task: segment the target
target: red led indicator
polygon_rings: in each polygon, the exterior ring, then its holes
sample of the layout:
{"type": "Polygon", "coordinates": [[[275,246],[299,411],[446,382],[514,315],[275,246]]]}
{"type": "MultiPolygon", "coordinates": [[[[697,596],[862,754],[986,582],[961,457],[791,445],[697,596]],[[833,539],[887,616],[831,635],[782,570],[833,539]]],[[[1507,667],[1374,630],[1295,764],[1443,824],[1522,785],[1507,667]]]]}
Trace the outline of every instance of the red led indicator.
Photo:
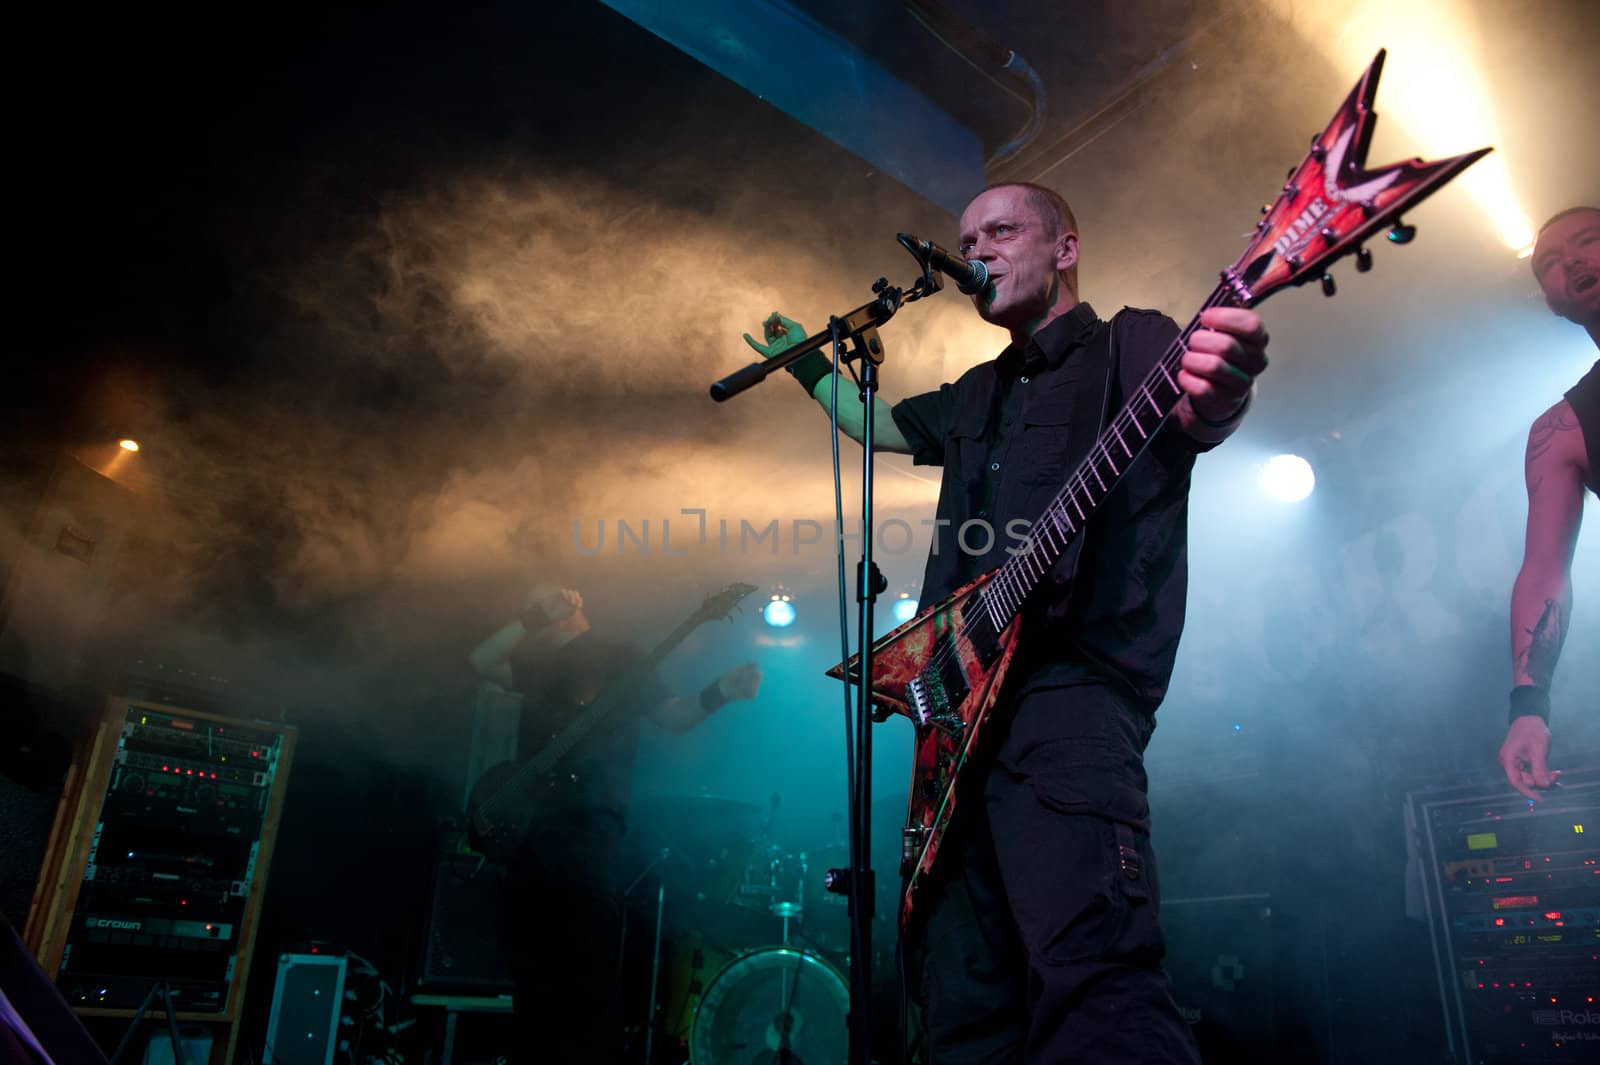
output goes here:
{"type": "Polygon", "coordinates": [[[1495,918],[1494,923],[1496,927],[1503,927],[1505,924],[1505,918],[1495,918]]]}
{"type": "Polygon", "coordinates": [[[1492,902],[1493,908],[1497,910],[1536,906],[1539,900],[1537,895],[1526,895],[1524,896],[1508,896],[1494,898],[1492,902]]]}

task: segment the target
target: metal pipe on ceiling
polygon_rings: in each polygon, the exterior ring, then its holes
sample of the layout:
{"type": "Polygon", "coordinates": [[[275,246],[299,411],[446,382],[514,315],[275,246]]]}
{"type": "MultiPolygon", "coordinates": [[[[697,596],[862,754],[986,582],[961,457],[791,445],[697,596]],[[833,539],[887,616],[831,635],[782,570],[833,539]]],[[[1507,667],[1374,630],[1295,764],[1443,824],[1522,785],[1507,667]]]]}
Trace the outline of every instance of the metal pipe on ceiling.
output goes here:
{"type": "Polygon", "coordinates": [[[1046,95],[1042,79],[1030,64],[1016,51],[1004,46],[939,0],[902,0],[902,6],[930,35],[1000,88],[1030,108],[1029,119],[1015,136],[997,148],[985,161],[985,166],[992,166],[1014,155],[1034,139],[1042,128],[1047,111],[1046,95]],[[1028,96],[1024,96],[999,78],[997,74],[1005,75],[1028,89],[1028,96]]]}

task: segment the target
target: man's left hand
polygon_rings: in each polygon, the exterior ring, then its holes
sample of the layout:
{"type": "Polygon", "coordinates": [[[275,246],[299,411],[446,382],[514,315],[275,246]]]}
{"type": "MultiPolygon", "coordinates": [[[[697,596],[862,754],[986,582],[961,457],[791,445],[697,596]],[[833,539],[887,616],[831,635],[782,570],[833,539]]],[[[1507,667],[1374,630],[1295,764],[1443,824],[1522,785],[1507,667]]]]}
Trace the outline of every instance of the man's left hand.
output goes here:
{"type": "Polygon", "coordinates": [[[1549,789],[1559,781],[1561,771],[1548,769],[1548,757],[1551,739],[1550,731],[1542,719],[1532,715],[1525,715],[1512,720],[1499,755],[1499,760],[1509,784],[1533,802],[1542,798],[1537,789],[1549,789]]]}
{"type": "Polygon", "coordinates": [[[1224,422],[1238,412],[1248,396],[1254,380],[1266,367],[1268,337],[1259,314],[1247,309],[1216,307],[1201,312],[1201,327],[1190,336],[1178,376],[1178,382],[1188,396],[1190,404],[1201,417],[1212,422],[1224,422]]]}
{"type": "Polygon", "coordinates": [[[731,669],[718,679],[718,686],[724,697],[730,701],[750,700],[755,698],[758,692],[762,677],[761,669],[754,661],[744,663],[731,669]]]}

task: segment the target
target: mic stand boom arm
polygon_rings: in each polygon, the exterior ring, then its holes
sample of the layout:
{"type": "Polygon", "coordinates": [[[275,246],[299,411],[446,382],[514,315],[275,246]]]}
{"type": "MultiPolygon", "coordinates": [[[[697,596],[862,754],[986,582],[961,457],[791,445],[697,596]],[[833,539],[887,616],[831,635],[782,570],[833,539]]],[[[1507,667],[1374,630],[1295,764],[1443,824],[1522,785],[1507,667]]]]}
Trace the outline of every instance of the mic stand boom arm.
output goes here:
{"type": "MultiPolygon", "coordinates": [[[[923,273],[908,291],[889,285],[882,277],[872,285],[877,298],[849,312],[837,320],[839,336],[857,341],[858,347],[864,346],[868,358],[875,363],[882,362],[882,348],[877,342],[875,330],[890,319],[904,303],[922,298],[942,289],[942,279],[924,262],[923,273]]],[[[785,368],[806,355],[832,343],[835,334],[832,324],[827,328],[814,334],[778,355],[752,363],[710,385],[710,395],[715,401],[722,402],[764,381],[770,374],[785,368]]]]}
{"type": "Polygon", "coordinates": [[[942,290],[942,280],[915,248],[906,248],[918,257],[923,273],[908,291],[892,286],[881,277],[872,286],[876,299],[830,321],[829,327],[776,356],[749,365],[711,385],[710,396],[720,402],[756,385],[771,374],[828,343],[834,345],[835,369],[859,359],[860,398],[864,408],[861,523],[862,555],[857,571],[858,635],[859,645],[853,720],[847,721],[847,739],[852,755],[848,795],[850,857],[849,870],[831,870],[826,885],[830,892],[847,895],[851,930],[848,1065],[871,1065],[872,929],[875,877],[870,865],[871,754],[874,606],[886,584],[872,557],[873,532],[874,406],[884,349],[877,330],[905,304],[942,290]],[[847,340],[854,343],[848,354],[844,351],[847,340]]]}

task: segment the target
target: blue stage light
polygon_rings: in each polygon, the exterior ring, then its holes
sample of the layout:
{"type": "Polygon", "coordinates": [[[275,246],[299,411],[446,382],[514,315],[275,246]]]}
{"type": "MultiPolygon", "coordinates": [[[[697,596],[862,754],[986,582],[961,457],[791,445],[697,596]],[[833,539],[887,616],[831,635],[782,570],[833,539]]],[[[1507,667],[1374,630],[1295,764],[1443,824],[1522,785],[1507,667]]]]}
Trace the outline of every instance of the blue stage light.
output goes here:
{"type": "Polygon", "coordinates": [[[779,597],[775,596],[763,607],[762,614],[764,621],[770,626],[776,628],[784,628],[792,625],[796,617],[796,612],[792,604],[787,597],[779,597]]]}

